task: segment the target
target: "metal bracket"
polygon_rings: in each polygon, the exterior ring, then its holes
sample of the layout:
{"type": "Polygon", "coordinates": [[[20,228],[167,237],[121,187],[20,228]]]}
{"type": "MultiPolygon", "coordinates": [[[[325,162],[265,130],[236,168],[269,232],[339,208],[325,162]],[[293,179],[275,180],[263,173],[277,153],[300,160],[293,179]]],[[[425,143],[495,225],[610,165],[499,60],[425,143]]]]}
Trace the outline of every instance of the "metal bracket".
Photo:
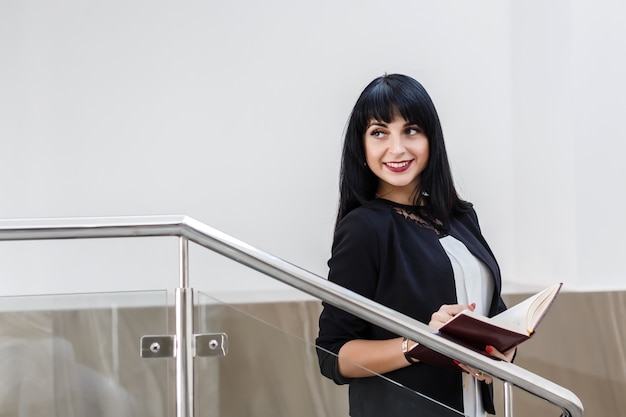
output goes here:
{"type": "MultiPolygon", "coordinates": [[[[176,347],[176,337],[173,335],[146,335],[141,338],[141,347],[140,356],[143,358],[172,358],[176,356],[175,345],[176,347]]],[[[225,356],[228,352],[228,335],[225,333],[211,333],[207,334],[198,334],[194,335],[195,347],[195,357],[201,357],[225,356]]]]}
{"type": "Polygon", "coordinates": [[[228,352],[228,335],[225,333],[214,333],[210,334],[195,334],[195,356],[199,357],[216,356],[225,356],[228,352]]]}
{"type": "Polygon", "coordinates": [[[143,336],[141,339],[141,347],[140,356],[143,358],[171,358],[175,356],[175,336],[171,335],[154,335],[150,336],[143,336]]]}

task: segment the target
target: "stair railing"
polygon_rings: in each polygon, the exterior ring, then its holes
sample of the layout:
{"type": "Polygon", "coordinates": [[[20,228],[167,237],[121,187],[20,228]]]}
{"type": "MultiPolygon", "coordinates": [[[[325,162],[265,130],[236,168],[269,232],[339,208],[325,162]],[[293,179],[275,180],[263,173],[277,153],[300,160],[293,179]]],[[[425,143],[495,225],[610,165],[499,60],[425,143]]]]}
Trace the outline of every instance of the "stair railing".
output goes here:
{"type": "Polygon", "coordinates": [[[87,218],[64,218],[0,220],[0,241],[108,238],[147,237],[174,236],[180,240],[180,274],[176,300],[176,373],[177,417],[193,417],[194,392],[191,341],[193,337],[193,326],[191,290],[188,275],[188,241],[193,242],[331,304],[392,332],[409,338],[445,355],[478,369],[504,381],[505,417],[512,417],[511,388],[515,386],[549,402],[562,409],[564,417],[583,417],[583,405],[577,396],[570,391],[550,381],[513,364],[494,360],[440,337],[427,325],[372,301],[347,289],[232,237],[192,218],[181,216],[154,216],[87,218]]]}

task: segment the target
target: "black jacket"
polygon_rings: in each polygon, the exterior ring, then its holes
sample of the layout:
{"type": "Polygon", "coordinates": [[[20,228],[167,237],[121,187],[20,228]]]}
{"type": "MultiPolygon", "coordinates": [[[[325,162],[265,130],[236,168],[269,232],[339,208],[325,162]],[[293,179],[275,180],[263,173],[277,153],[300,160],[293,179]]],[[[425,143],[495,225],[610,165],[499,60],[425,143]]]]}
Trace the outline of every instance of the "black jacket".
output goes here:
{"type": "MultiPolygon", "coordinates": [[[[384,200],[374,200],[368,205],[353,210],[340,222],[336,230],[329,267],[329,280],[424,323],[428,323],[432,314],[444,304],[457,304],[452,265],[435,232],[400,214],[384,200]]],[[[317,340],[319,362],[322,373],[339,384],[350,383],[350,415],[355,417],[370,416],[405,416],[412,411],[419,412],[426,416],[431,405],[429,401],[379,377],[348,379],[339,375],[336,355],[345,342],[355,339],[369,339],[380,340],[394,338],[399,336],[324,302],[319,324],[320,328],[317,340]]],[[[463,410],[462,374],[421,363],[385,374],[388,378],[457,410],[463,410]]],[[[475,212],[471,210],[451,217],[449,234],[465,244],[469,251],[487,266],[494,280],[494,294],[489,311],[490,317],[506,309],[500,296],[501,288],[500,270],[492,253],[481,233],[475,212]]],[[[486,411],[494,413],[491,387],[483,383],[483,403],[486,411]]],[[[433,416],[446,415],[441,406],[433,406],[433,416]]]]}

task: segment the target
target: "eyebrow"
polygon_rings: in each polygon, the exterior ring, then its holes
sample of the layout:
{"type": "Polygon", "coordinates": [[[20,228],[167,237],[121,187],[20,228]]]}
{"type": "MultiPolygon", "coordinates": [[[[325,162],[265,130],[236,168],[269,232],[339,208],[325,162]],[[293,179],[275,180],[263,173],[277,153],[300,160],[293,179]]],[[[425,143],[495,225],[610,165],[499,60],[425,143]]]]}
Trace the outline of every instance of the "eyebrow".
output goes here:
{"type": "MultiPolygon", "coordinates": [[[[388,127],[387,123],[378,121],[373,121],[367,125],[367,129],[368,129],[373,126],[377,126],[384,127],[384,128],[388,127]]],[[[404,127],[415,126],[420,126],[416,123],[407,121],[404,125],[404,127]]]]}
{"type": "Polygon", "coordinates": [[[367,129],[368,129],[373,126],[387,127],[387,124],[383,122],[373,121],[367,125],[367,129]]]}

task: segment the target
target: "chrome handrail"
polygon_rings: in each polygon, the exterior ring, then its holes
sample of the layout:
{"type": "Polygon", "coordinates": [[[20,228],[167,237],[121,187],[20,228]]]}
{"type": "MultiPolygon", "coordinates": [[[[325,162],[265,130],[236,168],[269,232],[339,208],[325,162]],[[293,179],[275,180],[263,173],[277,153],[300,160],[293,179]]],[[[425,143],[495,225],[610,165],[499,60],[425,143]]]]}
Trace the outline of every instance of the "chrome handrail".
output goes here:
{"type": "Polygon", "coordinates": [[[0,220],[0,241],[140,237],[179,236],[220,254],[331,304],[335,305],[370,322],[397,334],[406,336],[443,354],[479,369],[547,401],[561,408],[565,417],[582,417],[584,408],[578,397],[569,390],[513,364],[494,360],[437,336],[431,328],[420,322],[335,284],[321,277],[245,243],[192,218],[182,216],[149,216],[127,217],[0,220]]]}

